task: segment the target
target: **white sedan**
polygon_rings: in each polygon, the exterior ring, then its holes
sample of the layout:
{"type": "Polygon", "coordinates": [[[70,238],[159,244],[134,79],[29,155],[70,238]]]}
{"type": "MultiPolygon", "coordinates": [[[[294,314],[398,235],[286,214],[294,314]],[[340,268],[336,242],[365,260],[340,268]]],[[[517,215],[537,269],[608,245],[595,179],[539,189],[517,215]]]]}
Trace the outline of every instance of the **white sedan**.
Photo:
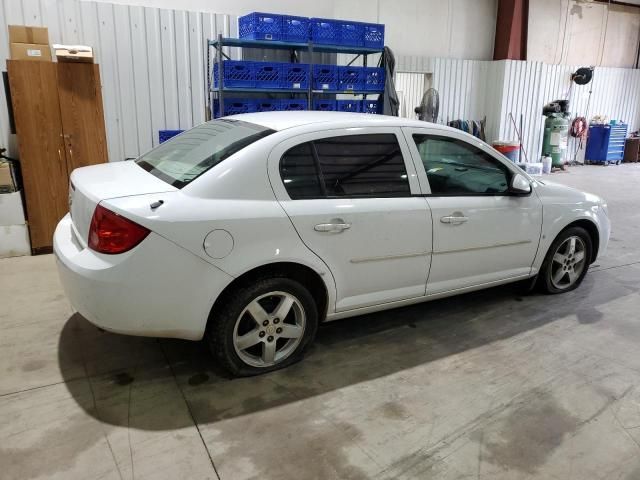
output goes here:
{"type": "Polygon", "coordinates": [[[204,123],[164,143],[134,161],[83,167],[72,172],[70,186],[70,213],[61,220],[55,233],[54,247],[62,283],[74,308],[98,327],[117,333],[199,340],[205,337],[218,361],[234,375],[251,375],[284,367],[300,359],[313,340],[319,323],[420,302],[525,279],[533,279],[548,293],[568,292],[580,285],[590,265],[607,247],[610,229],[606,203],[597,196],[534,179],[484,143],[463,132],[439,125],[391,117],[327,112],[274,112],[233,116],[204,123]]]}

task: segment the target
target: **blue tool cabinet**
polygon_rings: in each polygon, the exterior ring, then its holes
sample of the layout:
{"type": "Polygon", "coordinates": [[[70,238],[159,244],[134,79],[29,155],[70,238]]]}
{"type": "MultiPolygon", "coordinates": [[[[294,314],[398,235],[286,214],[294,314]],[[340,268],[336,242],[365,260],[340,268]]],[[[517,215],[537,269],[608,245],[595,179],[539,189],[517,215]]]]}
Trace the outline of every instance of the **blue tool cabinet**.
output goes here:
{"type": "Polygon", "coordinates": [[[585,157],[585,163],[607,164],[620,164],[623,160],[628,124],[606,124],[604,125],[590,125],[589,132],[586,148],[585,157]]]}

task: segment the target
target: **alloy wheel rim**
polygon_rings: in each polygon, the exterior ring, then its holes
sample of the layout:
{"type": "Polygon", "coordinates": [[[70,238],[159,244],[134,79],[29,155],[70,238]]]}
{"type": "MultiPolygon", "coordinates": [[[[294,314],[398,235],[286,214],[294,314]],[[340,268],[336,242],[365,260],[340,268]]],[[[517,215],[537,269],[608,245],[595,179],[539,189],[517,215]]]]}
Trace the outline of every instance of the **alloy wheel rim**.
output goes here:
{"type": "Polygon", "coordinates": [[[583,240],[577,236],[570,236],[560,244],[553,256],[550,275],[551,282],[554,287],[560,290],[564,290],[574,285],[580,277],[586,266],[586,246],[583,240]]]}
{"type": "Polygon", "coordinates": [[[280,363],[289,357],[295,351],[302,340],[306,324],[306,316],[301,303],[296,297],[289,293],[280,291],[273,291],[255,298],[245,307],[237,319],[233,330],[233,345],[236,353],[244,363],[256,367],[268,367],[280,363]]]}

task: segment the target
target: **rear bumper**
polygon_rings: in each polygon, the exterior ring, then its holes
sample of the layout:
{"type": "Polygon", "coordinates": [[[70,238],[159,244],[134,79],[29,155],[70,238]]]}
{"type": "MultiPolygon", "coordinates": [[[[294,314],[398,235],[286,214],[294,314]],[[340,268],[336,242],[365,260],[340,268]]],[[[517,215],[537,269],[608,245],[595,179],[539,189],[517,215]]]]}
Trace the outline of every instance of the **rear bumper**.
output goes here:
{"type": "Polygon", "coordinates": [[[231,277],[189,252],[153,232],[139,245],[130,251],[119,255],[102,255],[82,246],[76,239],[70,216],[66,215],[59,223],[54,235],[54,249],[61,283],[73,307],[88,320],[97,326],[111,332],[142,336],[165,337],[199,340],[203,336],[207,319],[213,303],[220,293],[231,281],[231,277]]]}

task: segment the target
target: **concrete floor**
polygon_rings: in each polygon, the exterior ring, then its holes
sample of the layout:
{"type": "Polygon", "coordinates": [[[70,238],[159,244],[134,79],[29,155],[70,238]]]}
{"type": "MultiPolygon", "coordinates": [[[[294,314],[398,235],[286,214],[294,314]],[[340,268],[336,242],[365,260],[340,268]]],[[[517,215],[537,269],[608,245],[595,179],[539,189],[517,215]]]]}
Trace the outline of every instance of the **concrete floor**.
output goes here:
{"type": "Polygon", "coordinates": [[[577,167],[551,178],[607,197],[614,228],[609,253],[595,264],[579,290],[560,296],[524,295],[511,286],[330,324],[320,329],[317,342],[305,361],[281,372],[250,379],[228,380],[212,368],[205,346],[197,343],[127,337],[101,332],[71,310],[60,288],[52,255],[0,260],[0,479],[50,478],[77,479],[107,478],[282,479],[464,479],[640,479],[640,163],[615,167],[577,167]]]}

